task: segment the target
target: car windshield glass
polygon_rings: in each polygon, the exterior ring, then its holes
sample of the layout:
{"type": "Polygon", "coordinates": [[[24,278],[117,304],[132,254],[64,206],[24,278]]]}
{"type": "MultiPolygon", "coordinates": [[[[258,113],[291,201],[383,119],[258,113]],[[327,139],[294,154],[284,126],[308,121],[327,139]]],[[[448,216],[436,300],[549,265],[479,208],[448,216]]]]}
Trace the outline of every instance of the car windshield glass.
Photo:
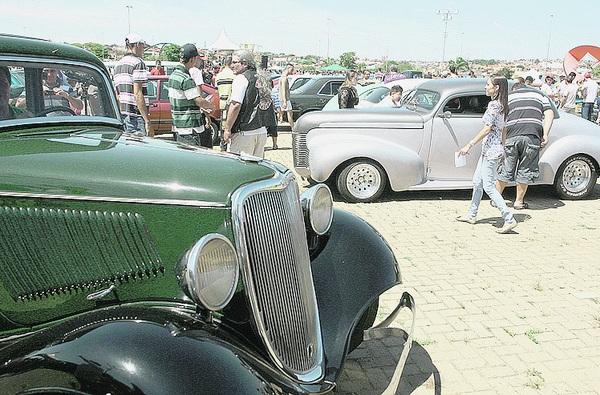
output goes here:
{"type": "Polygon", "coordinates": [[[433,110],[440,98],[440,94],[437,92],[426,90],[421,89],[417,89],[414,93],[410,98],[407,103],[408,108],[415,107],[415,109],[419,109],[429,111],[433,110]]]}
{"type": "Polygon", "coordinates": [[[69,119],[94,116],[110,118],[114,120],[118,118],[112,98],[112,86],[108,85],[101,73],[89,67],[38,62],[0,61],[0,127],[17,122],[21,123],[37,118],[62,117],[69,119]]]}
{"type": "Polygon", "coordinates": [[[290,90],[294,90],[299,88],[311,79],[308,77],[298,77],[293,83],[290,88],[290,90]]]}
{"type": "Polygon", "coordinates": [[[363,93],[359,95],[360,100],[365,100],[375,104],[380,102],[385,96],[389,95],[389,93],[390,89],[386,87],[378,87],[371,90],[363,93]]]}

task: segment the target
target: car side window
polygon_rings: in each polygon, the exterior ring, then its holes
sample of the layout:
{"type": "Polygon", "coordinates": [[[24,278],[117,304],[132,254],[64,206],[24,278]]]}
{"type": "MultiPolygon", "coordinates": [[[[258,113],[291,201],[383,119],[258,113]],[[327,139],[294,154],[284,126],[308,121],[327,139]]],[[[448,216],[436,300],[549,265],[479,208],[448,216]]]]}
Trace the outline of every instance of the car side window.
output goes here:
{"type": "Polygon", "coordinates": [[[318,94],[325,95],[332,95],[332,89],[331,82],[329,82],[325,84],[318,93],[318,94]]]}
{"type": "Polygon", "coordinates": [[[165,79],[160,85],[160,89],[159,100],[164,101],[168,101],[169,98],[167,82],[165,79]]]}
{"type": "Polygon", "coordinates": [[[157,82],[155,81],[148,81],[147,84],[147,95],[149,99],[154,100],[156,99],[157,95],[157,82]]]}
{"type": "Polygon", "coordinates": [[[331,83],[331,94],[334,95],[338,94],[339,88],[341,87],[342,83],[341,81],[334,81],[332,82],[331,83]]]}
{"type": "Polygon", "coordinates": [[[458,96],[451,98],[444,104],[443,111],[444,112],[448,111],[459,116],[482,116],[485,112],[490,99],[487,95],[465,95],[463,96],[458,96]]]}

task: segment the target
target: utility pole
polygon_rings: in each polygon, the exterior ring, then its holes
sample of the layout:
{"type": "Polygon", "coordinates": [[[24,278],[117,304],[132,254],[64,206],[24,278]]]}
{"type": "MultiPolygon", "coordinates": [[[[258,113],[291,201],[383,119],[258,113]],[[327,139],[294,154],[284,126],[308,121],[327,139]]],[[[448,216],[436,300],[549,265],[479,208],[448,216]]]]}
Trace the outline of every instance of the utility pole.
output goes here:
{"type": "Polygon", "coordinates": [[[551,40],[551,36],[553,25],[552,26],[552,21],[554,17],[554,14],[550,14],[549,17],[550,17],[549,30],[547,48],[546,61],[549,62],[549,57],[551,40]]]}
{"type": "Polygon", "coordinates": [[[128,28],[128,34],[131,33],[130,18],[130,10],[131,8],[132,10],[133,6],[129,5],[124,6],[127,8],[127,12],[128,28]]]}
{"type": "Polygon", "coordinates": [[[327,59],[329,59],[330,51],[330,30],[331,18],[327,17],[327,59]]]}
{"type": "Polygon", "coordinates": [[[443,63],[445,60],[446,43],[448,22],[452,20],[452,16],[458,14],[458,11],[444,10],[439,10],[436,12],[438,15],[442,15],[442,20],[444,23],[443,47],[442,60],[443,63]]]}

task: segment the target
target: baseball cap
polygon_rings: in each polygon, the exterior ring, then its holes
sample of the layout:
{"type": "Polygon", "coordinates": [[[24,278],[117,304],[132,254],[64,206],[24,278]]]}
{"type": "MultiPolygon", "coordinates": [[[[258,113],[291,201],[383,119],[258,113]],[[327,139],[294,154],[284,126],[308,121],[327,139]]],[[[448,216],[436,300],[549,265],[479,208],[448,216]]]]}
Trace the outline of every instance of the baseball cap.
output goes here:
{"type": "Polygon", "coordinates": [[[185,59],[190,59],[194,57],[199,55],[198,51],[195,45],[190,43],[186,44],[184,44],[181,48],[180,53],[181,57],[185,59]]]}
{"type": "Polygon", "coordinates": [[[145,45],[146,44],[145,40],[138,34],[132,33],[128,35],[127,35],[125,39],[126,44],[132,44],[141,43],[145,45]]]}

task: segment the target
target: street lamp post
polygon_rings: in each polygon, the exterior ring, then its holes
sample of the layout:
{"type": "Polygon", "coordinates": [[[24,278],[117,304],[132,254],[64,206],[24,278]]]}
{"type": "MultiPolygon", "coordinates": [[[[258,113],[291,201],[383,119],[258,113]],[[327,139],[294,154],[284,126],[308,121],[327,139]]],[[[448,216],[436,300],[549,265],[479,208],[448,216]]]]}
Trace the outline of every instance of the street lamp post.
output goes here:
{"type": "Polygon", "coordinates": [[[128,28],[128,34],[131,33],[130,18],[130,10],[131,8],[132,10],[133,6],[129,5],[124,6],[127,8],[127,12],[128,28]]]}
{"type": "Polygon", "coordinates": [[[444,10],[439,10],[436,12],[438,15],[442,15],[442,19],[444,23],[443,47],[442,62],[442,64],[445,60],[446,41],[447,37],[447,31],[448,23],[451,19],[452,21],[452,16],[458,14],[458,11],[444,10]]]}
{"type": "Polygon", "coordinates": [[[327,59],[329,59],[330,51],[330,28],[331,18],[328,17],[327,20],[327,59]]]}
{"type": "Polygon", "coordinates": [[[552,20],[554,16],[555,15],[551,14],[548,16],[550,17],[549,30],[547,48],[546,60],[547,62],[549,61],[549,57],[551,41],[551,35],[553,26],[552,25],[552,20]]]}

